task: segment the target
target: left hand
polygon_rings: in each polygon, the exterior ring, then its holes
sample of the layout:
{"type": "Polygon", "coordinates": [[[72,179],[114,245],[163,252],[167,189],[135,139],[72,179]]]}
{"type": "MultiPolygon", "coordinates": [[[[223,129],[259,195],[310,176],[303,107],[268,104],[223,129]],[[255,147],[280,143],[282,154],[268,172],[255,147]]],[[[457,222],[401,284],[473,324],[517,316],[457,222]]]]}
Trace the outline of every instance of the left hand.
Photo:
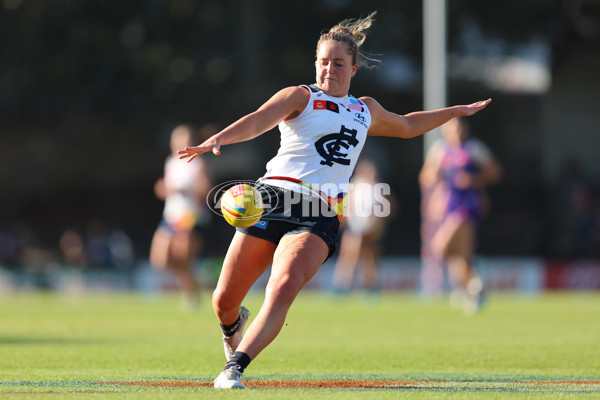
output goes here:
{"type": "Polygon", "coordinates": [[[483,101],[479,101],[468,105],[456,106],[458,114],[460,115],[457,116],[470,116],[474,114],[487,107],[487,105],[493,100],[490,98],[488,99],[483,101]]]}

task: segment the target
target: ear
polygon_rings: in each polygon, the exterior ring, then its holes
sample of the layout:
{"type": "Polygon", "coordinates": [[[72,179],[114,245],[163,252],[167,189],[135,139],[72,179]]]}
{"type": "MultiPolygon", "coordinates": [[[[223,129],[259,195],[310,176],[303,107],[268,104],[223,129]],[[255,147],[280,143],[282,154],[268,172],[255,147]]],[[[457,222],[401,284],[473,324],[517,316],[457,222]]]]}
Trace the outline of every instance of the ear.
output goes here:
{"type": "Polygon", "coordinates": [[[351,78],[352,77],[354,77],[358,69],[358,64],[356,64],[352,66],[351,78]]]}

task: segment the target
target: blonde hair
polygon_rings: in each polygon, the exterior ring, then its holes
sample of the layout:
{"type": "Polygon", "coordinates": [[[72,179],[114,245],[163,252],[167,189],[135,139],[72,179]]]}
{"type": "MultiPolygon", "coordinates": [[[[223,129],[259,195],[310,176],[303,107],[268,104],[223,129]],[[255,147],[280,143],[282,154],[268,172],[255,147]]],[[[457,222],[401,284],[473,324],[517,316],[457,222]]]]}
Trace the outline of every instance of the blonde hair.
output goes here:
{"type": "Polygon", "coordinates": [[[354,19],[347,19],[342,21],[333,27],[327,32],[322,32],[317,44],[317,53],[321,44],[326,41],[334,41],[344,43],[348,45],[348,53],[352,58],[352,63],[365,68],[369,69],[373,68],[372,62],[379,63],[380,61],[360,51],[360,47],[365,41],[368,29],[372,26],[375,21],[374,17],[377,12],[376,10],[364,18],[354,19]]]}

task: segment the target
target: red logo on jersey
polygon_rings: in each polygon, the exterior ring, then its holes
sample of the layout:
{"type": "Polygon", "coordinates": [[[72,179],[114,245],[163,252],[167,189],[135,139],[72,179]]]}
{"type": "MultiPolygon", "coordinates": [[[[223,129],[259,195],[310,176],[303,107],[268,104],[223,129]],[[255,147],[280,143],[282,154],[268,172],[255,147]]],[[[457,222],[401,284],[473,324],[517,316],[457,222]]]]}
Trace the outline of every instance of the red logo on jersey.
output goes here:
{"type": "Polygon", "coordinates": [[[313,103],[313,109],[316,110],[328,110],[337,113],[339,113],[339,108],[338,104],[335,103],[330,101],[322,100],[315,100],[313,103]]]}
{"type": "Polygon", "coordinates": [[[316,110],[321,110],[326,109],[326,101],[324,100],[315,100],[313,104],[313,109],[316,110]]]}

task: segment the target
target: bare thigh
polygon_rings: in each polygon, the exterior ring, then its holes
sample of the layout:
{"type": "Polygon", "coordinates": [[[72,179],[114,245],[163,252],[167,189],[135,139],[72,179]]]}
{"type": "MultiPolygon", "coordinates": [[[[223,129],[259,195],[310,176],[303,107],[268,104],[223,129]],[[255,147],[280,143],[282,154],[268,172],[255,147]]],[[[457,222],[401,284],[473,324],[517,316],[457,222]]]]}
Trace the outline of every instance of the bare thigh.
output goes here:
{"type": "Polygon", "coordinates": [[[442,258],[451,254],[459,254],[464,255],[473,251],[474,231],[474,226],[471,220],[466,220],[459,216],[451,215],[442,223],[432,238],[432,250],[435,255],[442,258]]]}
{"type": "Polygon", "coordinates": [[[152,240],[150,252],[150,261],[152,265],[156,268],[162,269],[167,267],[168,260],[172,236],[169,232],[162,228],[158,228],[155,232],[152,240]]]}
{"type": "Polygon", "coordinates": [[[285,236],[281,240],[275,253],[275,257],[269,282],[269,286],[277,285],[277,282],[283,280],[288,282],[293,281],[294,287],[297,291],[294,295],[312,278],[326,259],[329,252],[329,248],[322,238],[310,232],[304,232],[285,236]]]}
{"type": "Polygon", "coordinates": [[[201,238],[196,232],[176,232],[173,236],[171,240],[168,263],[174,267],[189,267],[201,247],[201,238]]]}
{"type": "Polygon", "coordinates": [[[469,220],[464,220],[459,224],[457,225],[453,235],[451,237],[448,244],[448,253],[453,254],[460,255],[468,259],[471,257],[474,251],[475,233],[475,228],[473,223],[469,220]]]}

